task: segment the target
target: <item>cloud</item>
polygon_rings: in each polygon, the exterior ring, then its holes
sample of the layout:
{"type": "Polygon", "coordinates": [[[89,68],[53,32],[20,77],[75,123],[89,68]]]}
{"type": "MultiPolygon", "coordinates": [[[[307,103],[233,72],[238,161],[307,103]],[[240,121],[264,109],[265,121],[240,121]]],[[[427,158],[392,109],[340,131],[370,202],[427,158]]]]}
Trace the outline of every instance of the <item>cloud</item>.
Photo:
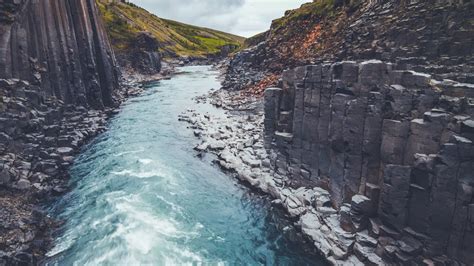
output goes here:
{"type": "Polygon", "coordinates": [[[175,16],[185,18],[194,18],[202,16],[219,14],[222,13],[229,13],[245,4],[245,0],[188,0],[184,1],[168,0],[132,0],[136,3],[149,8],[158,13],[163,14],[168,14],[171,18],[171,16],[175,16]]]}
{"type": "Polygon", "coordinates": [[[184,1],[170,0],[131,0],[131,2],[143,7],[158,16],[200,26],[208,27],[248,37],[268,29],[272,20],[276,18],[281,17],[286,10],[298,7],[303,3],[310,0],[188,0],[184,1]]]}

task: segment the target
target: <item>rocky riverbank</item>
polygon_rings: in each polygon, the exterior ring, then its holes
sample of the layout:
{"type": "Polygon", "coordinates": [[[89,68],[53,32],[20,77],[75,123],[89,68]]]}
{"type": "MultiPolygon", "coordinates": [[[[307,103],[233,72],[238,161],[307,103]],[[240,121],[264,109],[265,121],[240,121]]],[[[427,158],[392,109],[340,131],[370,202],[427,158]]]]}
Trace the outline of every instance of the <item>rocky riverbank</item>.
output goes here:
{"type": "MultiPolygon", "coordinates": [[[[258,97],[244,96],[237,92],[232,92],[224,90],[217,90],[208,95],[196,97],[196,103],[209,102],[218,108],[222,108],[228,111],[226,117],[216,116],[206,113],[198,113],[192,108],[180,114],[179,120],[189,124],[189,128],[193,130],[196,137],[202,142],[194,148],[197,157],[202,157],[210,154],[215,157],[214,162],[223,170],[249,186],[271,197],[273,205],[281,207],[289,216],[289,220],[293,222],[293,228],[298,229],[292,232],[293,238],[312,246],[313,241],[311,237],[315,232],[312,213],[318,213],[315,209],[318,205],[326,213],[335,213],[336,211],[329,207],[329,192],[319,188],[305,188],[303,183],[293,184],[289,178],[273,171],[271,165],[271,156],[264,147],[264,140],[263,136],[264,126],[263,99],[258,97]]],[[[347,260],[355,263],[360,262],[353,256],[347,260]]],[[[320,247],[316,246],[314,251],[320,251],[320,247]]]]}
{"type": "Polygon", "coordinates": [[[35,264],[40,263],[46,253],[52,246],[54,232],[60,229],[63,222],[48,216],[45,207],[69,190],[69,169],[81,148],[97,135],[107,130],[107,121],[119,112],[121,104],[129,98],[139,95],[144,91],[142,84],[147,82],[170,78],[176,73],[175,62],[164,62],[160,73],[151,75],[139,73],[133,70],[124,69],[120,83],[120,89],[114,91],[113,97],[114,105],[100,110],[91,109],[66,103],[54,96],[46,96],[41,87],[20,79],[0,79],[0,215],[0,265],[35,264]]]}
{"type": "Polygon", "coordinates": [[[119,90],[119,70],[94,0],[74,1],[63,1],[47,0],[41,1],[5,0],[0,2],[1,17],[0,22],[0,223],[0,265],[31,265],[37,263],[49,247],[52,229],[59,225],[44,212],[41,205],[67,190],[67,171],[80,147],[89,139],[105,129],[106,118],[115,112],[113,107],[133,92],[123,89],[119,90]]]}
{"type": "MultiPolygon", "coordinates": [[[[472,85],[453,82],[432,80],[429,75],[391,69],[392,65],[376,61],[367,61],[360,65],[353,62],[346,62],[327,69],[335,72],[327,76],[330,80],[339,78],[343,81],[327,88],[334,98],[320,114],[325,115],[338,106],[338,97],[353,99],[342,106],[359,103],[353,97],[364,97],[364,87],[376,84],[380,89],[368,93],[375,97],[369,102],[374,105],[363,119],[374,123],[365,127],[367,136],[356,138],[365,143],[363,156],[368,157],[382,154],[360,167],[386,167],[381,171],[369,172],[379,175],[375,179],[368,175],[363,178],[348,179],[360,173],[350,164],[337,165],[337,156],[361,149],[337,149],[346,142],[351,147],[357,142],[338,138],[349,132],[349,126],[365,125],[362,121],[357,122],[357,113],[346,111],[328,120],[333,123],[344,120],[348,124],[339,131],[331,131],[329,138],[334,139],[330,148],[334,156],[315,157],[310,153],[299,155],[305,150],[296,146],[299,138],[314,138],[317,134],[307,135],[317,129],[311,121],[311,104],[323,98],[313,98],[306,92],[318,89],[312,87],[314,66],[286,72],[280,84],[284,88],[267,90],[265,104],[261,99],[241,92],[219,90],[208,96],[198,97],[197,102],[208,101],[229,111],[225,118],[188,111],[180,116],[180,120],[187,122],[201,142],[195,149],[199,156],[209,153],[214,154],[218,165],[252,187],[272,196],[274,203],[281,205],[294,220],[296,224],[332,264],[374,265],[413,262],[430,265],[466,262],[470,260],[466,247],[470,244],[471,227],[449,225],[446,229],[439,228],[439,210],[435,207],[430,211],[419,206],[431,206],[429,202],[419,196],[427,191],[436,199],[441,195],[450,196],[443,199],[448,220],[458,224],[473,223],[465,211],[472,207],[472,175],[465,160],[472,160],[472,124],[468,118],[472,113],[472,85]],[[398,138],[397,119],[404,120],[412,119],[411,137],[398,138]],[[357,182],[353,193],[337,194],[343,187],[336,184],[336,171],[344,172],[344,186],[357,182]],[[332,171],[325,176],[304,161],[329,161],[332,171]],[[431,218],[428,231],[423,230],[424,220],[418,217],[422,212],[431,218]],[[406,150],[407,163],[397,166],[395,160],[406,150]],[[439,243],[444,239],[451,239],[448,254],[439,243]],[[299,123],[303,123],[303,136],[292,132],[299,123]],[[382,126],[382,118],[386,118],[383,129],[394,132],[383,135],[376,125],[382,126]],[[291,121],[291,112],[305,117],[291,121]],[[404,140],[412,144],[406,149],[401,149],[404,140]],[[462,229],[465,237],[454,239],[462,229]],[[433,181],[432,185],[421,181],[427,178],[433,181]],[[371,143],[380,139],[378,147],[371,143]],[[457,248],[458,239],[464,244],[457,248]],[[439,186],[446,181],[449,187],[439,186]],[[275,126],[272,119],[279,119],[275,126]],[[346,115],[355,117],[347,120],[346,115]],[[385,67],[390,69],[377,72],[385,67]],[[359,81],[363,85],[353,85],[359,81]],[[383,84],[403,84],[389,86],[383,84]],[[335,92],[328,88],[338,88],[335,92]],[[457,153],[448,149],[458,149],[457,153]],[[415,161],[407,159],[415,156],[415,161]],[[372,116],[381,116],[374,120],[372,116]],[[382,157],[383,163],[377,163],[382,157]]],[[[357,130],[350,130],[351,134],[356,134],[357,130]]]]}
{"type": "MultiPolygon", "coordinates": [[[[274,21],[269,31],[247,41],[250,47],[236,54],[228,63],[223,88],[247,95],[262,95],[267,87],[279,87],[267,91],[265,103],[265,147],[268,153],[271,177],[257,172],[250,183],[268,190],[284,204],[289,201],[294,208],[287,211],[299,214],[303,231],[310,235],[318,249],[334,264],[402,264],[430,265],[473,264],[474,258],[471,251],[474,247],[473,146],[473,114],[472,31],[472,1],[316,1],[287,12],[283,18],[274,21]],[[283,194],[273,192],[273,180],[279,181],[283,175],[283,194]],[[299,196],[298,188],[306,197],[299,196]]],[[[240,164],[242,151],[232,150],[235,160],[224,148],[220,154],[240,164]]]]}
{"type": "Polygon", "coordinates": [[[121,89],[114,93],[115,106],[99,110],[87,109],[83,107],[66,104],[54,97],[46,97],[38,87],[21,80],[0,80],[0,108],[1,114],[0,137],[0,213],[2,218],[0,222],[0,265],[35,264],[39,262],[50,248],[53,240],[52,233],[61,226],[61,222],[50,218],[43,207],[69,190],[69,167],[74,163],[74,157],[89,140],[106,130],[108,119],[118,112],[120,104],[129,97],[133,97],[144,91],[138,81],[168,77],[163,75],[150,77],[140,76],[130,76],[123,79],[121,89]]]}

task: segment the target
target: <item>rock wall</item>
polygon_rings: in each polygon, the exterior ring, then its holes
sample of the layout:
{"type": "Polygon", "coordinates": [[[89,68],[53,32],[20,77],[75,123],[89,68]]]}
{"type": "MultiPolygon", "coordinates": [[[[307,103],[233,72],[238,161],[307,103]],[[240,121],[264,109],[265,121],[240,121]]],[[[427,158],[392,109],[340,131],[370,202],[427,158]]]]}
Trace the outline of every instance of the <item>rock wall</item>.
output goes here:
{"type": "Polygon", "coordinates": [[[113,53],[103,26],[94,0],[44,0],[40,1],[30,0],[0,0],[0,9],[5,13],[0,22],[0,78],[9,79],[14,78],[24,80],[36,85],[40,85],[47,96],[54,96],[67,103],[102,108],[113,104],[112,93],[118,86],[118,72],[113,53]]]}
{"type": "Polygon", "coordinates": [[[107,38],[94,0],[0,0],[0,265],[36,265],[51,246],[51,230],[58,225],[42,211],[41,204],[65,192],[68,184],[68,169],[80,147],[89,139],[105,129],[106,118],[116,104],[123,99],[122,90],[118,90],[118,73],[113,52],[107,38]]]}
{"type": "MultiPolygon", "coordinates": [[[[474,263],[474,195],[474,85],[457,83],[449,80],[435,81],[428,75],[398,70],[393,65],[374,60],[360,63],[346,62],[305,66],[284,72],[280,88],[270,88],[265,91],[265,146],[270,151],[272,167],[277,174],[289,177],[289,186],[323,187],[330,192],[331,205],[339,211],[334,222],[347,233],[357,233],[357,239],[344,247],[345,254],[356,254],[360,260],[370,263],[374,258],[367,254],[375,253],[387,263],[423,262],[424,257],[445,263],[452,259],[470,265],[474,263]],[[360,239],[358,232],[368,232],[370,238],[360,239]]],[[[344,259],[344,255],[328,252],[327,256],[344,259]]],[[[327,237],[315,240],[320,247],[327,237]]],[[[346,233],[335,232],[340,237],[346,233]]]]}

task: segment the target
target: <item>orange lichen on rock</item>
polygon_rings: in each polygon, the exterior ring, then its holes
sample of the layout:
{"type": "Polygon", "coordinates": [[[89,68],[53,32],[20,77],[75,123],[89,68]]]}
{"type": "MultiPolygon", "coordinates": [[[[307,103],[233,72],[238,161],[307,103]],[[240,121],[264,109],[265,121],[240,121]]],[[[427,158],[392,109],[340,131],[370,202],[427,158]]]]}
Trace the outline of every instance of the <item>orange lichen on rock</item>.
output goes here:
{"type": "Polygon", "coordinates": [[[247,95],[247,96],[251,95],[258,96],[263,96],[265,89],[269,87],[276,86],[281,77],[280,75],[274,74],[270,74],[256,84],[246,88],[242,92],[243,95],[247,95]]]}
{"type": "Polygon", "coordinates": [[[321,24],[317,24],[309,33],[306,37],[306,39],[303,44],[303,48],[307,49],[308,48],[318,41],[318,40],[321,35],[321,24]]]}
{"type": "Polygon", "coordinates": [[[311,48],[316,44],[317,44],[322,34],[322,29],[321,24],[316,24],[308,33],[304,38],[302,45],[298,46],[297,45],[293,55],[294,57],[300,59],[309,58],[310,56],[310,48],[311,48]]]}

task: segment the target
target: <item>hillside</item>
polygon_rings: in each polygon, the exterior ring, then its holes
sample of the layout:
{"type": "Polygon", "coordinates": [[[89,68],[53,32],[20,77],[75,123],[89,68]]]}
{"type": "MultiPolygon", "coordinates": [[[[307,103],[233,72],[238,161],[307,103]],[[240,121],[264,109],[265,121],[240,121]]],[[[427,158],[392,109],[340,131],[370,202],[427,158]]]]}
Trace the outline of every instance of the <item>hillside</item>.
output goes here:
{"type": "Polygon", "coordinates": [[[215,30],[190,25],[170,20],[160,18],[137,6],[131,3],[105,3],[99,0],[98,4],[104,19],[112,43],[116,51],[120,52],[128,49],[132,45],[135,38],[140,32],[148,32],[159,41],[159,49],[163,56],[168,58],[181,57],[187,57],[200,58],[212,56],[225,55],[241,47],[245,38],[215,30]]]}
{"type": "Polygon", "coordinates": [[[270,75],[279,76],[284,69],[327,61],[377,59],[391,62],[402,68],[431,73],[440,78],[447,78],[470,83],[474,80],[473,48],[474,36],[474,6],[472,1],[358,1],[316,0],[297,9],[287,11],[283,17],[273,21],[270,29],[266,32],[250,38],[245,42],[248,49],[236,55],[231,65],[227,86],[235,87],[231,83],[256,84],[262,80],[262,76],[272,80],[279,80],[270,75]],[[237,82],[231,80],[243,75],[246,80],[237,82]],[[251,69],[243,67],[250,65],[251,69]]]}

